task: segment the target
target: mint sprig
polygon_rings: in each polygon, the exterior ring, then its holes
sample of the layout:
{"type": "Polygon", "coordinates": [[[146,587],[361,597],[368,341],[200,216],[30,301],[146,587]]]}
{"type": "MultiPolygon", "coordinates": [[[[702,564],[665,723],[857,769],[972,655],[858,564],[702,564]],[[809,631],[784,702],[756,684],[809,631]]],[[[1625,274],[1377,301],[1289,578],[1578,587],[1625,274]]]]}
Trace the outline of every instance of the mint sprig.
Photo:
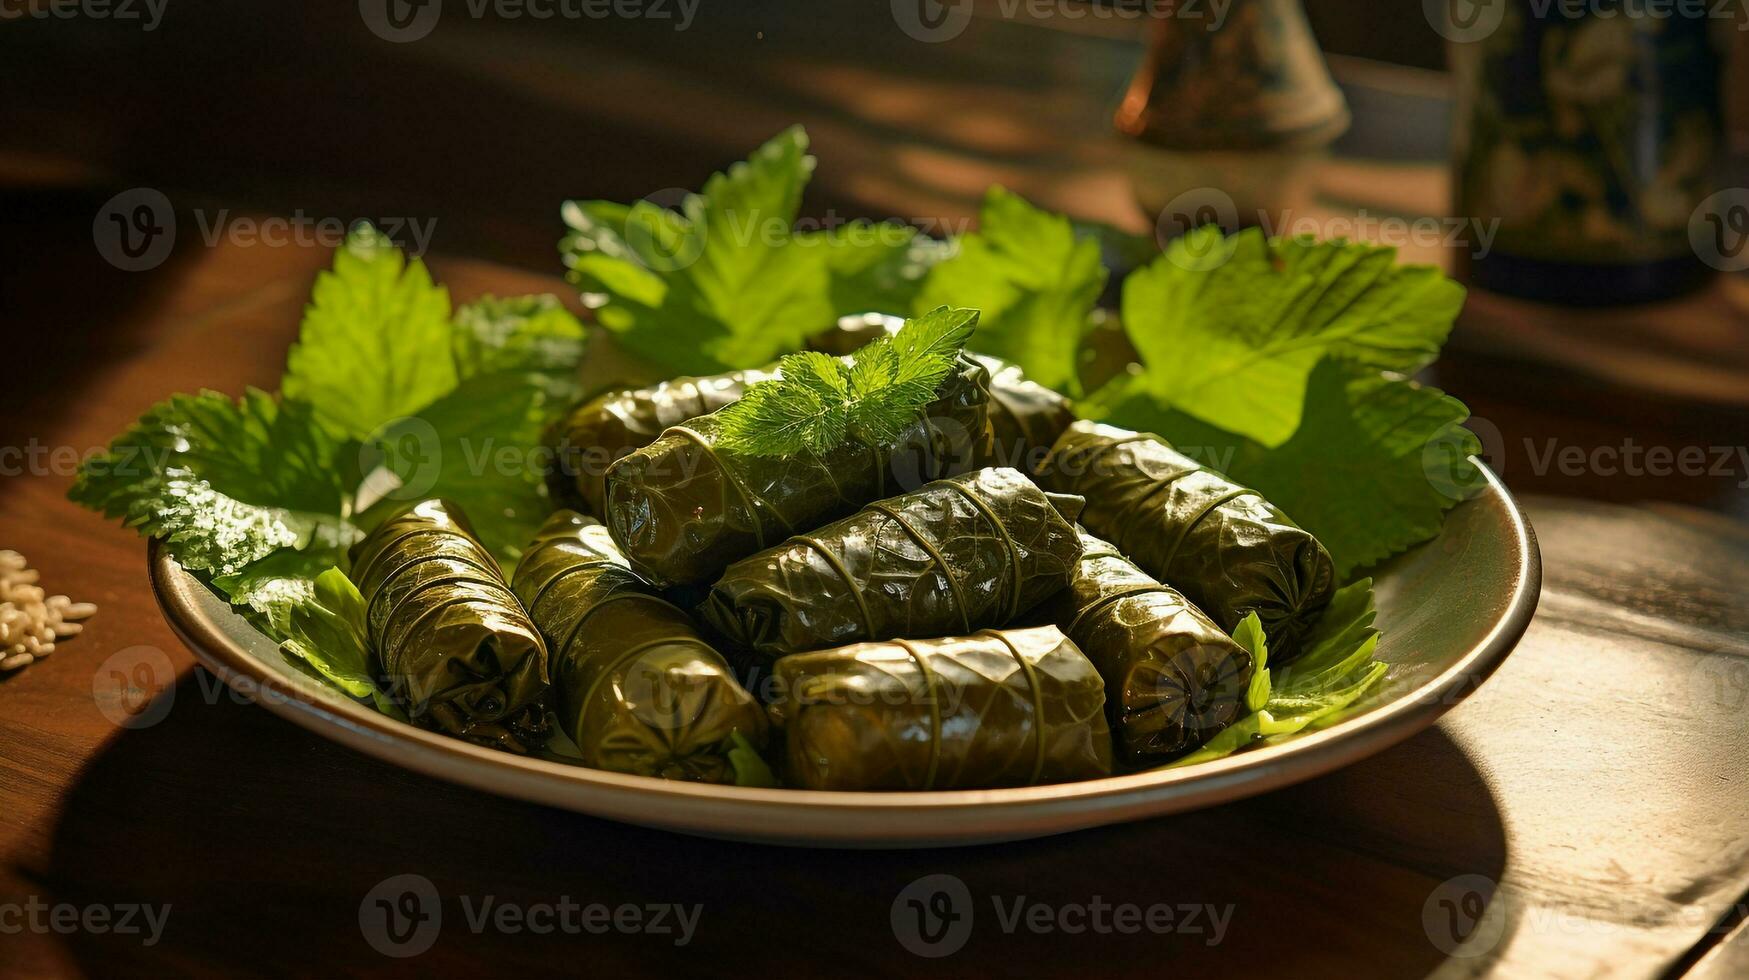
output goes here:
{"type": "Polygon", "coordinates": [[[978,322],[978,311],[943,307],[908,321],[894,336],[879,338],[843,360],[812,351],[788,355],[779,362],[776,378],[752,385],[742,398],[717,413],[722,425],[717,444],[727,451],[752,456],[791,456],[803,452],[824,453],[850,440],[872,445],[894,439],[935,396],[936,390],[951,371],[978,322]]]}

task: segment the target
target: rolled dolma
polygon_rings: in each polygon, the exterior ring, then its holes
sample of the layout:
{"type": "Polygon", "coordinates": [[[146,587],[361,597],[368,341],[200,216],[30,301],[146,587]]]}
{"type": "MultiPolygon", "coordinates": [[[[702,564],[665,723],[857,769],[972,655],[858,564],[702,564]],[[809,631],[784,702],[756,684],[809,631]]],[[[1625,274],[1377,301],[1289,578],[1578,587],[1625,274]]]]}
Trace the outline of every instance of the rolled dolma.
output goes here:
{"type": "Polygon", "coordinates": [[[416,724],[515,751],[539,747],[546,739],[547,650],[535,626],[505,582],[497,562],[476,539],[463,513],[450,502],[426,499],[382,524],[355,547],[351,574],[365,602],[367,633],[378,678],[416,724]]]}
{"type": "Polygon", "coordinates": [[[727,757],[736,731],[757,748],[766,742],[766,721],[761,707],[736,679],[728,664],[699,634],[691,619],[633,573],[599,521],[564,509],[550,516],[520,561],[511,580],[517,597],[526,605],[551,650],[557,711],[566,731],[591,767],[664,778],[732,784],[735,775],[727,757]]]}
{"type": "Polygon", "coordinates": [[[1088,659],[1055,627],[987,631],[961,637],[863,643],[783,658],[774,666],[772,719],[785,729],[787,784],[806,788],[838,790],[924,790],[1022,786],[1093,778],[1111,774],[1111,746],[1101,681],[1088,659]]]}
{"type": "Polygon", "coordinates": [[[606,470],[618,459],[655,441],[668,427],[711,413],[739,399],[748,386],[771,377],[771,371],[753,369],[712,376],[677,378],[651,387],[611,391],[579,404],[549,428],[545,442],[554,454],[547,471],[548,485],[555,502],[597,516],[604,512],[606,470]]]}
{"type": "Polygon", "coordinates": [[[1257,492],[1236,484],[1179,453],[1160,437],[1080,420],[1058,439],[1039,478],[1053,491],[1083,495],[1089,501],[1081,519],[1090,531],[1108,540],[1143,569],[1176,589],[1230,633],[1249,612],[1257,612],[1267,636],[1271,661],[1284,664],[1300,652],[1300,640],[1333,596],[1336,584],[1333,562],[1320,542],[1257,492]]]}
{"type": "Polygon", "coordinates": [[[1133,765],[1157,764],[1203,744],[1244,712],[1244,700],[1254,669],[1252,656],[1177,591],[1150,577],[1107,542],[1082,531],[1082,555],[1069,588],[1046,600],[1034,615],[1041,621],[1054,623],[1089,657],[1105,683],[1107,711],[1119,753],[1133,765]]]}
{"type": "MultiPolygon", "coordinates": [[[[1036,474],[1056,439],[1074,420],[1072,404],[1066,396],[1029,380],[1019,367],[997,357],[980,354],[969,354],[990,371],[989,425],[992,438],[984,465],[1012,467],[1036,474]]],[[[904,318],[873,313],[842,317],[833,329],[809,339],[810,348],[842,357],[884,335],[894,334],[903,326],[904,318]]]]}
{"type": "Polygon", "coordinates": [[[671,427],[653,443],[621,459],[607,470],[604,522],[634,568],[658,587],[708,583],[733,561],[858,510],[864,503],[972,468],[987,437],[988,371],[975,361],[961,357],[959,369],[941,383],[936,398],[896,440],[873,447],[851,441],[823,454],[806,453],[786,458],[751,456],[722,450],[716,445],[721,423],[714,413],[671,427]]]}
{"type": "Polygon", "coordinates": [[[1055,441],[1075,420],[1071,400],[1053,390],[1027,379],[1019,367],[997,358],[985,355],[972,355],[991,372],[991,402],[988,414],[991,436],[988,465],[1013,467],[1034,475],[1043,466],[1055,441]]]}
{"type": "Polygon", "coordinates": [[[1050,495],[1013,468],[989,468],[930,484],[920,490],[870,504],[856,514],[733,564],[712,588],[699,613],[706,623],[738,648],[765,659],[852,642],[956,635],[1006,624],[1068,584],[1082,552],[1074,522],[1082,502],[1074,496],[1050,495]]]}

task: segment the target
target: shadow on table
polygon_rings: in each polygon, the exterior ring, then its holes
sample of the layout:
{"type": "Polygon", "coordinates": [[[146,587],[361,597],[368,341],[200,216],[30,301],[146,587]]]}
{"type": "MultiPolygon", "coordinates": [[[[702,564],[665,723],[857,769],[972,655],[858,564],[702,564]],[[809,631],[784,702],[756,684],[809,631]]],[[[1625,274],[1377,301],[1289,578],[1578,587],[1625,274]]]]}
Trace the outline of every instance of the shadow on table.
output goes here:
{"type": "MultiPolygon", "coordinates": [[[[911,851],[819,851],[719,842],[628,826],[493,796],[415,775],[319,739],[261,709],[239,703],[209,675],[196,670],[174,687],[174,707],[155,727],[121,732],[81,776],[56,822],[41,878],[54,902],[169,902],[168,924],[153,957],[186,969],[307,972],[316,967],[383,970],[585,969],[596,975],[667,973],[707,961],[720,973],[914,973],[927,964],[904,944],[934,952],[964,942],[942,965],[957,973],[974,964],[1020,964],[1035,973],[1211,974],[1338,975],[1363,962],[1376,975],[1421,976],[1445,959],[1422,916],[1440,882],[1467,873],[1498,881],[1506,860],[1504,829],[1489,789],[1463,751],[1437,729],[1331,776],[1256,799],[1205,811],[1052,838],[972,848],[911,851]],[[382,882],[408,873],[428,878],[437,893],[435,945],[415,959],[383,959],[366,940],[361,909],[380,943],[390,921],[419,944],[422,907],[382,882]],[[952,875],[965,885],[962,905],[935,898],[928,884],[900,893],[928,875],[952,875]],[[650,905],[701,906],[689,937],[671,912],[655,923],[650,905]]],[[[138,938],[74,935],[64,940],[86,973],[139,964],[138,938]]]]}

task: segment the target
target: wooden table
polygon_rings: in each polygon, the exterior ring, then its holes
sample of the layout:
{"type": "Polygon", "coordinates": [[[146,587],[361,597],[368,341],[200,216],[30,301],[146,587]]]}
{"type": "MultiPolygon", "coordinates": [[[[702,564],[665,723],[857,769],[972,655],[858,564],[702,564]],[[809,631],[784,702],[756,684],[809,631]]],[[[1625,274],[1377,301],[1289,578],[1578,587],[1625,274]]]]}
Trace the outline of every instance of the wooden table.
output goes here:
{"type": "MultiPolygon", "coordinates": [[[[608,976],[689,970],[751,975],[963,973],[1348,976],[1358,964],[1381,975],[1741,976],[1749,953],[1741,911],[1749,881],[1749,529],[1696,509],[1535,500],[1529,505],[1544,548],[1546,584],[1540,611],[1525,640],[1484,688],[1429,731],[1377,757],[1311,783],[1219,809],[1048,839],[972,849],[901,852],[802,851],[686,838],[504,800],[413,775],[335,746],[232,696],[194,664],[158,614],[147,587],[141,541],[63,500],[69,474],[50,472],[0,479],[0,545],[25,552],[51,588],[101,606],[85,633],[0,687],[0,930],[30,901],[110,909],[128,902],[170,906],[160,940],[83,929],[0,934],[0,975],[292,973],[564,972],[608,976]],[[679,949],[670,935],[471,932],[467,915],[487,896],[512,905],[701,903],[696,935],[679,949]],[[1201,931],[1166,934],[1005,934],[997,910],[1022,898],[1057,909],[1094,904],[1214,908],[1225,928],[1199,913],[1201,931]],[[951,959],[921,960],[899,944],[890,921],[896,896],[913,880],[935,873],[961,878],[976,903],[970,942],[951,959]],[[360,931],[360,906],[379,881],[409,872],[429,878],[441,896],[442,930],[430,951],[409,960],[379,956],[360,931]],[[139,730],[116,728],[94,699],[108,658],[139,645],[163,650],[178,674],[162,722],[139,730]],[[1493,890],[1479,917],[1465,895],[1493,890]]],[[[9,333],[46,339],[0,421],[0,446],[94,447],[171,391],[274,385],[313,273],[328,260],[321,250],[189,246],[152,277],[130,278],[103,267],[85,243],[53,238],[9,271],[35,288],[10,291],[9,333]]],[[[458,297],[562,288],[556,281],[481,263],[441,258],[433,266],[458,297]]],[[[1511,435],[1516,417],[1502,407],[1494,415],[1511,435]]]]}

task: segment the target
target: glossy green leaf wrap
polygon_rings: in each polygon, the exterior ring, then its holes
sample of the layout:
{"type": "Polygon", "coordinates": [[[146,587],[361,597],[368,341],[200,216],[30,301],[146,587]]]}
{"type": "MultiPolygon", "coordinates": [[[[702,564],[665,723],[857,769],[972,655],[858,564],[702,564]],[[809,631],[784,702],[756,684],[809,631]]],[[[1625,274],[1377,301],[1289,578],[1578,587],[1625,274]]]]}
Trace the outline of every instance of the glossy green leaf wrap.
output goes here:
{"type": "Polygon", "coordinates": [[[940,385],[937,398],[895,441],[874,447],[851,441],[825,453],[761,458],[718,449],[718,416],[706,415],[670,428],[657,441],[621,459],[608,469],[604,521],[635,569],[662,587],[710,583],[730,563],[850,513],[870,501],[969,469],[982,454],[987,436],[988,372],[982,365],[962,357],[959,370],[940,385]]]}
{"type": "Polygon", "coordinates": [[[989,630],[961,637],[862,643],[784,658],[775,665],[772,717],[785,731],[788,786],[831,790],[913,790],[1009,787],[1088,779],[1111,774],[1111,744],[1101,680],[1089,660],[1054,626],[1019,630],[989,630]]]}
{"type": "Polygon", "coordinates": [[[1089,501],[1081,520],[1092,532],[1107,539],[1144,570],[1177,589],[1230,633],[1249,612],[1257,612],[1279,663],[1298,655],[1302,638],[1335,592],[1335,565],[1323,545],[1262,496],[1203,467],[1155,436],[1081,420],[1070,427],[1056,443],[1039,478],[1051,490],[1082,495],[1089,501]]]}
{"type": "Polygon", "coordinates": [[[1074,522],[1082,504],[1078,497],[1049,495],[1013,468],[989,468],[930,484],[920,490],[870,504],[855,514],[729,566],[698,611],[705,622],[739,648],[766,660],[850,642],[957,635],[1006,624],[1068,584],[1082,552],[1074,522]]]}
{"type": "Polygon", "coordinates": [[[677,378],[651,387],[610,391],[579,404],[550,427],[545,442],[554,454],[546,476],[554,501],[597,517],[604,512],[606,472],[610,465],[626,455],[651,444],[670,427],[713,412],[739,399],[748,386],[773,377],[769,370],[753,369],[710,376],[677,378]]]}
{"type": "Polygon", "coordinates": [[[515,750],[544,744],[548,664],[547,651],[539,633],[504,580],[498,564],[473,535],[465,516],[451,503],[436,499],[423,501],[383,523],[355,547],[351,574],[366,605],[366,629],[375,671],[415,724],[450,732],[475,741],[515,750]]]}
{"type": "Polygon", "coordinates": [[[1107,542],[1082,531],[1082,556],[1069,588],[1046,600],[1033,617],[1057,625],[1091,660],[1105,682],[1108,713],[1119,753],[1134,765],[1157,764],[1203,744],[1246,711],[1244,699],[1254,668],[1253,657],[1184,596],[1148,575],[1107,542]]]}
{"type": "Polygon", "coordinates": [[[691,619],[633,573],[603,527],[591,517],[563,509],[550,517],[521,559],[511,580],[516,595],[529,609],[552,653],[555,694],[560,721],[591,767],[664,778],[723,783],[735,782],[728,754],[735,747],[730,735],[737,732],[758,748],[766,743],[766,722],[760,705],[739,683],[724,658],[701,637],[691,619]]]}
{"type": "Polygon", "coordinates": [[[991,371],[991,405],[988,413],[991,437],[988,465],[1013,467],[1034,475],[1042,468],[1054,443],[1075,419],[1072,402],[1056,391],[1029,380],[1018,366],[988,355],[972,355],[991,371]]]}
{"type": "MultiPolygon", "coordinates": [[[[1056,439],[1075,419],[1072,402],[1058,392],[1029,380],[1018,366],[996,357],[980,354],[969,354],[990,372],[988,419],[992,438],[985,465],[1009,466],[1036,474],[1056,439]]],[[[839,356],[848,354],[881,336],[894,334],[906,322],[901,317],[872,313],[842,317],[834,328],[809,339],[810,348],[839,356]]]]}

